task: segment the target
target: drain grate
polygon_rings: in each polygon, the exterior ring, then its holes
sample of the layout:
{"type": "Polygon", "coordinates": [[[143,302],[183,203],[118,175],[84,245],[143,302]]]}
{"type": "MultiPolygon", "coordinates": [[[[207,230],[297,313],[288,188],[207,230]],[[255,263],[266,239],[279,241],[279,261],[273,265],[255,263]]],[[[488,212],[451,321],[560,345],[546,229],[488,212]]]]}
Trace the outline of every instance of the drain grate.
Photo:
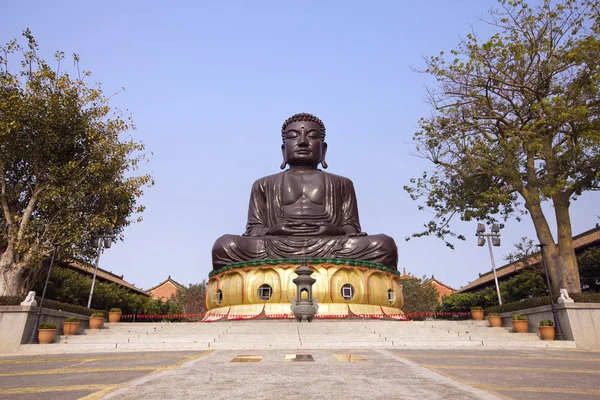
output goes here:
{"type": "Polygon", "coordinates": [[[229,362],[234,363],[241,363],[256,362],[260,362],[264,356],[260,355],[239,355],[235,357],[229,362]]]}
{"type": "Polygon", "coordinates": [[[312,355],[308,354],[290,354],[284,356],[284,361],[287,362],[310,362],[314,361],[314,359],[312,355]]]}
{"type": "Polygon", "coordinates": [[[367,362],[367,359],[359,355],[355,354],[333,354],[333,357],[337,359],[338,361],[347,363],[348,362],[367,362]]]}

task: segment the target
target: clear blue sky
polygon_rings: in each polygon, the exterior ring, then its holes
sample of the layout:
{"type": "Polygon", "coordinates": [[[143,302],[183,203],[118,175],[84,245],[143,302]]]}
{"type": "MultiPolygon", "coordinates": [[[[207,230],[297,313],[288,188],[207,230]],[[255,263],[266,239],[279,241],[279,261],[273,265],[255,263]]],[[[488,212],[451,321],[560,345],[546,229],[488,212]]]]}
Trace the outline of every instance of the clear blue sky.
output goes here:
{"type": "MultiPolygon", "coordinates": [[[[355,185],[363,230],[370,233],[386,233],[395,238],[399,248],[399,268],[418,276],[430,275],[457,289],[491,269],[488,249],[476,246],[475,223],[455,223],[455,228],[469,238],[451,250],[434,238],[403,240],[429,220],[401,188],[431,166],[411,155],[411,139],[420,117],[429,115],[430,108],[424,101],[425,85],[433,83],[429,77],[411,70],[423,66],[422,56],[450,50],[473,28],[480,36],[489,36],[491,28],[478,20],[497,2],[485,0],[409,1],[243,1],[96,1],[1,1],[0,41],[5,43],[29,27],[40,43],[41,53],[49,59],[55,50],[80,54],[82,67],[93,72],[93,79],[102,82],[106,95],[127,88],[113,99],[112,106],[131,110],[138,129],[132,135],[155,154],[143,170],[153,174],[157,185],[147,190],[141,201],[147,207],[143,222],[127,227],[124,239],[103,254],[100,267],[124,275],[126,280],[146,290],[170,276],[182,284],[196,283],[206,279],[211,268],[211,246],[221,234],[244,232],[250,188],[254,179],[280,171],[280,124],[295,112],[311,112],[326,123],[329,171],[352,179],[355,185]]],[[[593,228],[600,210],[598,195],[586,194],[571,207],[574,234],[593,228]]],[[[497,266],[521,236],[535,237],[530,219],[518,223],[510,220],[502,232],[503,245],[495,250],[497,266]]]]}

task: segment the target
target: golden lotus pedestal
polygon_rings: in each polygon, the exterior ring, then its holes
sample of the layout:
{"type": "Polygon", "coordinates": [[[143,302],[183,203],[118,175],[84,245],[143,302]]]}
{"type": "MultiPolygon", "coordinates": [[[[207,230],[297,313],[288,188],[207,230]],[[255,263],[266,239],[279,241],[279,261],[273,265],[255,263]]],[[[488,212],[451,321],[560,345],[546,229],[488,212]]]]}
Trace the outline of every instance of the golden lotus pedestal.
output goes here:
{"type": "MultiPolygon", "coordinates": [[[[264,260],[232,264],[211,273],[207,288],[206,303],[207,311],[203,321],[232,320],[242,320],[258,318],[279,319],[289,319],[294,318],[291,308],[291,299],[296,297],[296,285],[291,281],[298,275],[294,272],[304,260],[298,259],[282,259],[280,260],[264,260]]],[[[311,276],[316,279],[313,289],[313,296],[318,302],[319,309],[314,318],[346,318],[350,317],[404,320],[402,286],[397,271],[378,264],[355,260],[331,259],[306,259],[307,266],[314,271],[311,276]]]]}

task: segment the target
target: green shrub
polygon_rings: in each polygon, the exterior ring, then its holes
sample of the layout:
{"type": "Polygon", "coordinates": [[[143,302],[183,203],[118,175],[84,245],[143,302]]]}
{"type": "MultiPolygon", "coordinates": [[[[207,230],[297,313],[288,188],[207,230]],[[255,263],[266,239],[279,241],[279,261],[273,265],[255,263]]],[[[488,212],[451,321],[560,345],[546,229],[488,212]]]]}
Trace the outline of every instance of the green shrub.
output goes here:
{"type": "Polygon", "coordinates": [[[122,310],[119,308],[112,308],[111,307],[110,312],[118,313],[122,313],[122,310]]]}
{"type": "Polygon", "coordinates": [[[551,320],[541,320],[539,323],[540,326],[554,326],[554,322],[551,320]]]}
{"type": "Polygon", "coordinates": [[[570,296],[575,302],[580,303],[600,303],[600,292],[587,292],[583,293],[578,293],[570,294],[570,296]]]}
{"type": "Polygon", "coordinates": [[[95,312],[91,314],[91,317],[95,317],[104,318],[105,316],[103,312],[95,312]]]}
{"type": "Polygon", "coordinates": [[[49,322],[44,322],[40,324],[39,329],[57,329],[57,327],[55,323],[49,322]]]}
{"type": "Polygon", "coordinates": [[[491,317],[495,317],[500,316],[500,314],[496,312],[492,312],[488,313],[488,316],[491,317]]]}
{"type": "Polygon", "coordinates": [[[512,316],[512,320],[515,321],[527,320],[528,319],[524,316],[519,314],[516,314],[512,316]]]}
{"type": "Polygon", "coordinates": [[[66,322],[79,322],[79,320],[76,316],[72,316],[67,318],[63,321],[66,322]]]}
{"type": "Polygon", "coordinates": [[[512,303],[507,303],[500,306],[495,306],[487,308],[489,312],[495,312],[499,313],[512,312],[525,309],[543,306],[550,305],[550,298],[547,296],[541,297],[526,299],[518,302],[512,303]]]}
{"type": "MultiPolygon", "coordinates": [[[[47,308],[52,309],[80,314],[85,315],[90,315],[94,312],[98,312],[101,310],[91,309],[82,306],[65,303],[53,300],[49,300],[45,299],[43,303],[43,308],[47,308]]],[[[40,303],[40,298],[36,297],[37,302],[38,300],[38,306],[40,303]]]]}
{"type": "Polygon", "coordinates": [[[25,299],[21,296],[0,296],[0,306],[9,306],[20,305],[20,303],[25,299]]]}
{"type": "Polygon", "coordinates": [[[472,306],[471,309],[472,310],[479,311],[477,310],[482,310],[484,309],[480,306],[472,306]]]}
{"type": "MultiPolygon", "coordinates": [[[[499,313],[512,312],[530,308],[550,305],[550,296],[544,296],[542,297],[536,297],[527,299],[517,302],[504,304],[501,306],[492,306],[487,309],[488,312],[495,312],[499,313]]],[[[600,293],[576,293],[569,296],[577,303],[600,303],[600,293]]],[[[555,303],[559,297],[555,296],[555,303]]]]}

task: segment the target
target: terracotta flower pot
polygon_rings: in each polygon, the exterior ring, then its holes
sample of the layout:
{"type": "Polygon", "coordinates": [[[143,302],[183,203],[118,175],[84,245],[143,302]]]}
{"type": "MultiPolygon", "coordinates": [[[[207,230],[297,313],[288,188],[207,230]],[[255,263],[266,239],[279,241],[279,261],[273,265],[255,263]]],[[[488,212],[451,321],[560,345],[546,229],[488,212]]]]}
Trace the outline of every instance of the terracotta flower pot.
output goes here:
{"type": "Polygon", "coordinates": [[[512,322],[515,333],[527,333],[528,331],[528,321],[526,320],[513,320],[512,322]]]}
{"type": "Polygon", "coordinates": [[[484,319],[484,311],[482,310],[471,310],[472,319],[475,320],[480,321],[484,319]]]}
{"type": "Polygon", "coordinates": [[[502,325],[502,318],[499,316],[489,316],[487,317],[490,327],[501,327],[502,325]]]}
{"type": "Polygon", "coordinates": [[[540,326],[538,327],[542,340],[555,340],[555,327],[553,326],[540,326]]]}
{"type": "Polygon", "coordinates": [[[80,322],[63,322],[63,334],[68,336],[75,335],[77,334],[80,324],[80,322]]]}
{"type": "Polygon", "coordinates": [[[38,332],[38,342],[41,344],[48,344],[53,342],[56,334],[57,333],[57,329],[39,329],[38,332]]]}
{"type": "Polygon", "coordinates": [[[89,320],[90,329],[101,329],[102,326],[104,321],[104,318],[100,317],[90,317],[89,320]]]}
{"type": "Polygon", "coordinates": [[[122,312],[109,312],[109,321],[110,323],[114,323],[119,322],[122,314],[122,312]]]}

